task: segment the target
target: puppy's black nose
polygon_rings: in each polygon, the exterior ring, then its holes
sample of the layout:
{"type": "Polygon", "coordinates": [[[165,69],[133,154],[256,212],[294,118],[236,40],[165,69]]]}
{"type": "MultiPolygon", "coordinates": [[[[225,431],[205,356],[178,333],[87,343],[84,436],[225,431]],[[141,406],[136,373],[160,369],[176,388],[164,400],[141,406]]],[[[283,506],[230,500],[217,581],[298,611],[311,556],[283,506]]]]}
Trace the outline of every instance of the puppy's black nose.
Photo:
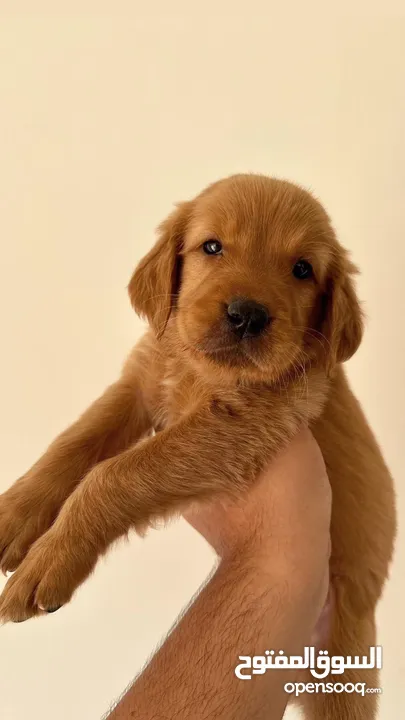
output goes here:
{"type": "Polygon", "coordinates": [[[248,337],[254,337],[260,335],[269,323],[270,319],[269,314],[266,307],[254,301],[241,298],[232,301],[227,308],[227,317],[233,331],[240,339],[248,337]]]}

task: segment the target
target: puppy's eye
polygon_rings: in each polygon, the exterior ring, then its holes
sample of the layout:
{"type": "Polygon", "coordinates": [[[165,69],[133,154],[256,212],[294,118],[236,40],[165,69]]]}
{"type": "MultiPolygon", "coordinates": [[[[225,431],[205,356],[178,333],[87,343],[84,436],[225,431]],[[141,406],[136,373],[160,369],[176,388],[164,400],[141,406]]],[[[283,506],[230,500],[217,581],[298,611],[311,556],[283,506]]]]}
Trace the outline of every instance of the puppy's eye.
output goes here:
{"type": "Polygon", "coordinates": [[[205,242],[204,241],[203,248],[204,252],[208,255],[218,255],[222,253],[222,244],[217,240],[209,240],[205,242]]]}
{"type": "Polygon", "coordinates": [[[304,259],[300,259],[293,267],[293,274],[296,278],[301,280],[308,279],[313,276],[313,269],[310,263],[304,259]]]}

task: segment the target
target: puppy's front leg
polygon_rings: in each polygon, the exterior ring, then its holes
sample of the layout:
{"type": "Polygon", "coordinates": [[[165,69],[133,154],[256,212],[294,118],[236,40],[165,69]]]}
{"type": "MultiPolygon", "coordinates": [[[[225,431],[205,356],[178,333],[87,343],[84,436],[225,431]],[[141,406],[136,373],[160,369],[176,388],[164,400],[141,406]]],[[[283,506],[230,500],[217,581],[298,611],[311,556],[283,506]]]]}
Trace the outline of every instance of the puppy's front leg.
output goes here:
{"type": "Polygon", "coordinates": [[[101,397],[89,407],[81,417],[58,437],[31,469],[0,496],[0,569],[4,571],[15,571],[24,558],[29,548],[52,524],[65,501],[94,465],[125,450],[149,430],[151,422],[145,409],[141,393],[142,369],[136,358],[135,349],[131,372],[127,372],[119,381],[109,387],[101,397]]]}
{"type": "Polygon", "coordinates": [[[140,529],[155,519],[180,511],[192,501],[210,498],[216,495],[236,495],[248,488],[269,459],[293,437],[302,422],[308,420],[308,406],[304,397],[288,404],[288,400],[265,389],[240,393],[239,398],[213,400],[211,404],[150,439],[97,466],[91,471],[66,502],[53,527],[33,545],[24,561],[7,584],[0,602],[0,617],[4,620],[24,620],[44,609],[51,611],[69,601],[74,591],[93,569],[99,556],[114,541],[132,528],[140,529]]]}

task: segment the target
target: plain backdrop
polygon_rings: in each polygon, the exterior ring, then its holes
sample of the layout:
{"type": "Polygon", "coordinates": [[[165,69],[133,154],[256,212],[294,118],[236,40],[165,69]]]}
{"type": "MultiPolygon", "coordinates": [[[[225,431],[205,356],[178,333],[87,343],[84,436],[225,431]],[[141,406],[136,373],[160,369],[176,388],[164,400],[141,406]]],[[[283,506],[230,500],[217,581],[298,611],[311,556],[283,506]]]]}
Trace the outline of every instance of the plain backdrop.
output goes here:
{"type": "MultiPolygon", "coordinates": [[[[347,369],[397,482],[400,522],[404,517],[404,472],[403,409],[405,404],[403,315],[405,259],[405,8],[402,2],[291,2],[216,0],[140,0],[136,2],[0,0],[0,425],[0,490],[4,490],[35,461],[53,437],[69,423],[115,378],[127,353],[144,328],[131,310],[125,289],[133,267],[154,241],[154,229],[175,202],[192,196],[210,181],[237,171],[255,171],[286,177],[313,189],[332,215],[339,237],[363,271],[358,286],[369,319],[364,344],[347,369]]],[[[145,541],[134,537],[114,549],[75,596],[74,603],[48,618],[0,628],[0,718],[8,720],[98,720],[139,669],[211,569],[214,555],[182,520],[163,530],[152,530],[145,541]]],[[[379,640],[385,649],[380,719],[397,720],[404,706],[405,650],[403,599],[405,588],[405,537],[400,532],[392,575],[379,610],[379,640]]]]}

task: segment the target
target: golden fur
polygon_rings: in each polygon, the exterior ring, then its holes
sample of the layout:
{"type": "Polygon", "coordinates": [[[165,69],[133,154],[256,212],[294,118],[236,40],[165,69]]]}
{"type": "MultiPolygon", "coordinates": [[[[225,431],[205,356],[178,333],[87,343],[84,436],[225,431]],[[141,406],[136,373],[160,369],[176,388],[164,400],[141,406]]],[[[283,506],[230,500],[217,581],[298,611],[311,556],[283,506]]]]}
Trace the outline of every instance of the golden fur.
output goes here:
{"type": "MultiPolygon", "coordinates": [[[[41,459],[0,498],[0,564],[3,570],[17,570],[5,587],[0,603],[0,618],[18,622],[65,604],[111,543],[134,527],[140,531],[154,520],[183,510],[191,501],[245,492],[272,456],[290,440],[303,422],[309,422],[325,458],[333,493],[331,580],[336,598],[329,652],[342,655],[365,654],[376,642],[374,612],[387,576],[395,532],[394,498],[391,477],[361,410],[348,385],[341,363],[352,356],[362,339],[362,315],[351,278],[355,269],[337,240],[324,209],[307,192],[291,184],[262,176],[238,175],[213,184],[192,201],[180,204],[160,227],[158,242],[137,268],[128,287],[134,309],[147,318],[151,327],[127,360],[121,378],[49,447],[41,459]],[[273,320],[261,336],[236,341],[225,319],[225,308],[233,297],[251,298],[267,307],[273,320]],[[314,276],[302,281],[292,275],[292,266],[302,257],[313,265],[314,276]],[[204,253],[201,245],[211,238],[223,242],[223,255],[211,256],[204,253]]],[[[375,695],[306,695],[305,708],[310,718],[370,720],[375,717],[375,695]]],[[[348,669],[342,682],[364,682],[377,686],[376,672],[348,669]]]]}

